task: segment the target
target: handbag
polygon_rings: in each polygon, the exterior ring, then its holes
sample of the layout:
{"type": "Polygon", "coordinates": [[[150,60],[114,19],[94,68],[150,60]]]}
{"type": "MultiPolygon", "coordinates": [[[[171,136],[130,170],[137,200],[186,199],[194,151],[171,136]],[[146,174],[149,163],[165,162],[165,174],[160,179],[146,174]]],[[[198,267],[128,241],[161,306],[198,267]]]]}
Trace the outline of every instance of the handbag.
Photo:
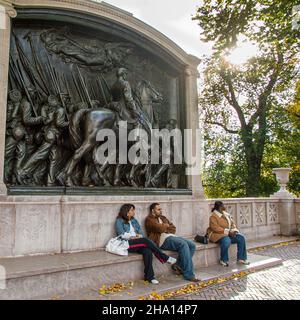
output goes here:
{"type": "Polygon", "coordinates": [[[204,244],[208,244],[209,241],[208,236],[207,234],[203,236],[197,235],[195,236],[194,240],[197,242],[204,244]]]}
{"type": "Polygon", "coordinates": [[[123,256],[127,256],[128,254],[128,252],[129,244],[127,240],[123,240],[120,235],[119,237],[112,238],[107,244],[105,250],[110,253],[123,256]]]}

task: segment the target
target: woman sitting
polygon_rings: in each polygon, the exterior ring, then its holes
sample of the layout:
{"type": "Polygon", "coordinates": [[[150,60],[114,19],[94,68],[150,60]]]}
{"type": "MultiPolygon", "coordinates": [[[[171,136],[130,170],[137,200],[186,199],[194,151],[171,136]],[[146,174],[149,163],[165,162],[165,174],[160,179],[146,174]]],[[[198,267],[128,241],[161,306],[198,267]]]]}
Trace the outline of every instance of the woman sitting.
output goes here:
{"type": "Polygon", "coordinates": [[[155,278],[152,263],[153,253],[161,263],[166,263],[175,264],[177,260],[176,259],[165,254],[157,247],[155,243],[145,237],[138,222],[134,217],[135,213],[135,206],[132,204],[124,204],[120,209],[118,217],[117,217],[115,226],[117,235],[122,237],[124,239],[128,240],[129,244],[128,252],[133,253],[139,253],[143,255],[144,265],[145,265],[144,274],[144,280],[148,281],[153,284],[158,284],[159,282],[155,278]]]}
{"type": "Polygon", "coordinates": [[[244,236],[240,234],[232,217],[225,210],[224,204],[220,201],[216,201],[212,210],[212,214],[209,221],[209,228],[207,229],[207,233],[210,241],[216,243],[220,243],[221,252],[220,263],[223,266],[228,266],[229,257],[228,252],[230,245],[236,243],[237,245],[237,263],[247,265],[250,263],[247,260],[246,242],[244,236]]]}

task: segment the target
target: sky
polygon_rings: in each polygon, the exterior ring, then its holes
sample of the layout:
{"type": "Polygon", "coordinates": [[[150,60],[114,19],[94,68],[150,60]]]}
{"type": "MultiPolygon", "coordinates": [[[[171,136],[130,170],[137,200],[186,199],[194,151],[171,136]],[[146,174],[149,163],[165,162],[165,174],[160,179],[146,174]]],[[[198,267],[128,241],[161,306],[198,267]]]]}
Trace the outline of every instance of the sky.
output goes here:
{"type": "Polygon", "coordinates": [[[196,21],[191,20],[192,15],[196,12],[196,8],[200,4],[200,0],[106,0],[105,2],[132,13],[135,17],[150,25],[168,37],[189,54],[192,54],[200,58],[205,54],[210,53],[210,45],[200,41],[200,32],[201,30],[196,21]]]}
{"type": "MultiPolygon", "coordinates": [[[[168,37],[189,54],[192,54],[202,59],[203,55],[208,55],[212,54],[211,43],[202,42],[200,38],[201,29],[197,22],[192,20],[191,17],[196,13],[197,7],[201,4],[202,0],[106,0],[105,2],[132,13],[135,17],[150,25],[168,37]]],[[[258,48],[256,45],[242,39],[238,43],[237,47],[226,59],[233,64],[241,64],[245,62],[251,57],[258,53],[258,48]]],[[[93,0],[95,1],[102,2],[99,0],[93,0]]]]}

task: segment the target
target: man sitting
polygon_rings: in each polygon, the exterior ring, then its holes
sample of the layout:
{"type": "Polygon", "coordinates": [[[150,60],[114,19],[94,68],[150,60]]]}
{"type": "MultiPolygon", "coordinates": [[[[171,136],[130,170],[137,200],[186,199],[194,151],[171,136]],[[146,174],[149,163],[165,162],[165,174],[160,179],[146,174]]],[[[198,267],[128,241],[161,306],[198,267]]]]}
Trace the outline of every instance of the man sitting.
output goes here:
{"type": "Polygon", "coordinates": [[[161,207],[159,203],[153,203],[150,207],[150,212],[145,221],[145,226],[148,238],[155,242],[160,248],[164,250],[177,251],[178,255],[177,263],[171,267],[177,274],[181,273],[185,279],[189,281],[196,282],[201,281],[195,277],[193,263],[192,258],[194,254],[195,250],[195,245],[192,241],[175,235],[176,229],[175,225],[162,215],[162,211],[161,207]]]}

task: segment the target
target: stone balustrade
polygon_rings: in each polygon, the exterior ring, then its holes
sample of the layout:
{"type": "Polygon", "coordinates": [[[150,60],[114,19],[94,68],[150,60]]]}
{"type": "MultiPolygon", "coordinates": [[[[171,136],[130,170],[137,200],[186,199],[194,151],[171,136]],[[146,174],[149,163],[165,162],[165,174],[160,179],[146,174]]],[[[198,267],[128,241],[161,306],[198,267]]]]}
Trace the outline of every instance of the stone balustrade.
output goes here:
{"type": "MultiPolygon", "coordinates": [[[[25,255],[98,250],[105,247],[108,240],[115,234],[114,227],[115,220],[121,205],[127,202],[133,203],[136,207],[136,216],[142,226],[149,209],[149,205],[153,202],[160,202],[164,212],[177,227],[177,234],[186,237],[193,237],[196,233],[204,234],[208,225],[210,212],[215,200],[211,198],[207,200],[184,196],[143,196],[139,197],[125,196],[120,197],[108,196],[56,196],[52,197],[34,196],[1,196],[0,201],[0,257],[25,255]]],[[[276,235],[296,235],[300,230],[300,199],[246,198],[238,199],[221,199],[225,204],[227,210],[234,218],[241,232],[250,240],[262,239],[276,235]]]]}
{"type": "MultiPolygon", "coordinates": [[[[260,198],[233,198],[231,199],[220,199],[224,202],[227,212],[231,214],[236,222],[240,231],[245,234],[248,238],[257,239],[280,234],[280,199],[260,198]]],[[[211,209],[215,200],[208,200],[211,209]]]]}

